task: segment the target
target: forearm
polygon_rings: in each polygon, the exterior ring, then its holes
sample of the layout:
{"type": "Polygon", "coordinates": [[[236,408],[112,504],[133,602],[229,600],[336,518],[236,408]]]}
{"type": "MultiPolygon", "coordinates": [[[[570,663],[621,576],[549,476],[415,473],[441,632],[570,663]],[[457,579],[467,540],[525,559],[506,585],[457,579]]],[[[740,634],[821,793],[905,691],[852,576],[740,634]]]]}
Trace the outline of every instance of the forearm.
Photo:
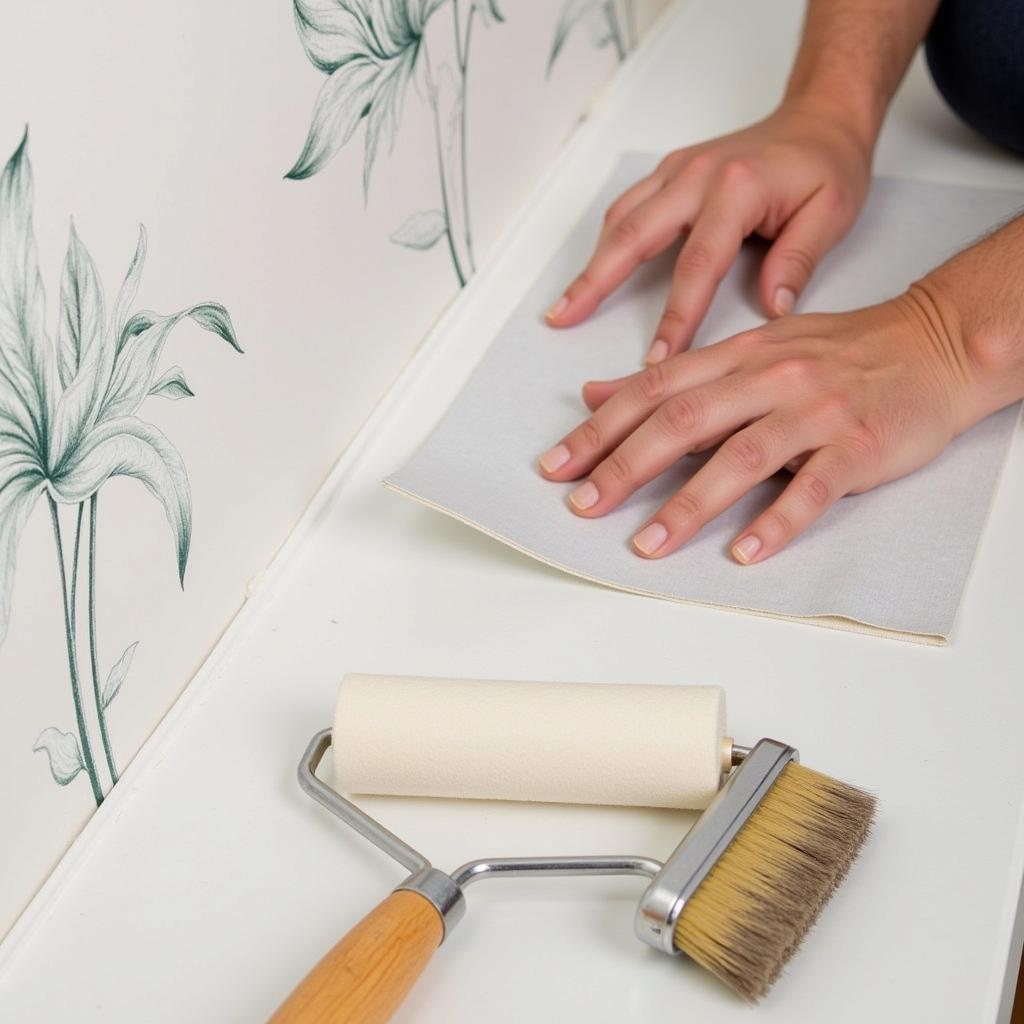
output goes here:
{"type": "Polygon", "coordinates": [[[846,121],[869,152],[873,149],[886,110],[916,50],[923,39],[939,5],[939,0],[809,0],[802,40],[786,90],[785,101],[817,107],[846,121]]]}
{"type": "Polygon", "coordinates": [[[911,314],[925,325],[927,334],[960,383],[958,429],[964,429],[992,412],[1024,396],[1024,216],[1019,216],[974,245],[962,251],[911,287],[907,295],[911,314]]]}

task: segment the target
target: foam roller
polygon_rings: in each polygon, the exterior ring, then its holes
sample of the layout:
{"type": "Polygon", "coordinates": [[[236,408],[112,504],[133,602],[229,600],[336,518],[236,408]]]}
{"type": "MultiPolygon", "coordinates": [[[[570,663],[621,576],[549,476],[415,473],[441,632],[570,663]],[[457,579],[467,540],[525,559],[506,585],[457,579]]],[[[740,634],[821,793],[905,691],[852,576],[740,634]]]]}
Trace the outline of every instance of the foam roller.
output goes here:
{"type": "Polygon", "coordinates": [[[731,762],[732,741],[725,737],[725,698],[721,687],[495,681],[349,674],[343,678],[336,709],[332,746],[335,788],[348,793],[625,805],[694,809],[706,808],[731,762]]]}

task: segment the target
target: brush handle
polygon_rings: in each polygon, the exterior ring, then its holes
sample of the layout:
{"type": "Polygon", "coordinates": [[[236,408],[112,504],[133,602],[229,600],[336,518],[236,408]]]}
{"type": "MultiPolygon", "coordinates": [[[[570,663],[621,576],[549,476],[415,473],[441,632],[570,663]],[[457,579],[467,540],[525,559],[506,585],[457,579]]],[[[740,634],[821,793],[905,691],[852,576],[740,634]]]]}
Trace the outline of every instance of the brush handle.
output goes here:
{"type": "Polygon", "coordinates": [[[393,893],[365,917],[321,959],[272,1017],[269,1024],[382,1024],[391,1018],[425,967],[444,936],[444,924],[438,911],[426,898],[412,891],[401,890],[393,893]]]}

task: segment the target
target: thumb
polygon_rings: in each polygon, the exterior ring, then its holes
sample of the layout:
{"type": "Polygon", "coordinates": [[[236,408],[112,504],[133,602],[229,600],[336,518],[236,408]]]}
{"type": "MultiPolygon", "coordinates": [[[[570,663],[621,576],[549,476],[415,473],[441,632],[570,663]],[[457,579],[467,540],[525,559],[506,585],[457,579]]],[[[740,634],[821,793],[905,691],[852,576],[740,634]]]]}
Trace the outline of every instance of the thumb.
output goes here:
{"type": "Polygon", "coordinates": [[[836,204],[831,203],[821,190],[796,211],[779,233],[764,259],[760,277],[760,299],[770,318],[789,314],[823,256],[845,233],[852,221],[837,214],[836,204]]]}

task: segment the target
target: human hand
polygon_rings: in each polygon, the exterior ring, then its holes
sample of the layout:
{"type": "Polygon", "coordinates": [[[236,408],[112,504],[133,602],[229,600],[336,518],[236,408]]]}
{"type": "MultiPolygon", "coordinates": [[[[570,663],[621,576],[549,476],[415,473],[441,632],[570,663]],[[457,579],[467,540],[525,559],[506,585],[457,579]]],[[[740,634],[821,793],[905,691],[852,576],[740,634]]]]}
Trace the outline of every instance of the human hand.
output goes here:
{"type": "Polygon", "coordinates": [[[545,314],[550,325],[567,328],[587,318],[635,269],[685,235],[667,302],[646,359],[652,365],[689,347],[718,286],[732,264],[745,237],[755,233],[774,242],[764,260],[759,287],[761,301],[768,316],[788,315],[820,259],[849,229],[863,204],[869,181],[873,141],[849,125],[830,106],[794,98],[765,120],[743,130],[669,154],[651,175],[631,187],[609,207],[594,254],[584,270],[545,314]]]}
{"type": "Polygon", "coordinates": [[[992,388],[977,379],[976,358],[962,340],[955,307],[925,280],[894,300],[850,313],[786,316],[706,348],[684,353],[623,379],[585,384],[583,398],[593,414],[541,458],[541,472],[553,482],[588,478],[569,495],[570,508],[582,518],[602,517],[684,455],[721,445],[715,455],[633,536],[633,548],[643,557],[658,558],[673,552],[757,484],[787,466],[795,472],[784,492],[733,540],[732,555],[743,564],[759,562],[778,552],[845,494],[858,493],[911,472],[933,458],[956,435],[993,409],[992,388]]]}

